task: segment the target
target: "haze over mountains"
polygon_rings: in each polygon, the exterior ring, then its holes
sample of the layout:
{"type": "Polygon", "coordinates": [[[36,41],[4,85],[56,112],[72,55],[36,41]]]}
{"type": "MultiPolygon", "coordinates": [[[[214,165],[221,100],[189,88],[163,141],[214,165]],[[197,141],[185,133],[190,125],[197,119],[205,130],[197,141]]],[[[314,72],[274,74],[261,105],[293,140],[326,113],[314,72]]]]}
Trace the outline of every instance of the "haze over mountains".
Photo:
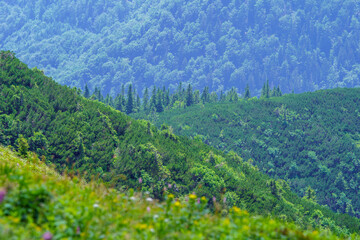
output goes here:
{"type": "Polygon", "coordinates": [[[180,81],[191,83],[196,90],[207,86],[214,91],[227,90],[234,86],[242,93],[247,83],[254,94],[258,94],[265,80],[269,80],[271,87],[279,85],[284,92],[301,92],[327,88],[360,86],[360,12],[359,1],[353,0],[323,0],[301,1],[263,0],[203,1],[198,0],[184,1],[177,0],[99,1],[88,0],[44,1],[40,0],[18,1],[5,0],[0,2],[0,48],[14,51],[20,59],[32,67],[36,66],[60,83],[83,88],[87,82],[91,90],[98,86],[104,94],[110,93],[114,95],[120,92],[121,84],[133,83],[137,89],[141,90],[146,86],[169,87],[174,90],[180,81]]]}

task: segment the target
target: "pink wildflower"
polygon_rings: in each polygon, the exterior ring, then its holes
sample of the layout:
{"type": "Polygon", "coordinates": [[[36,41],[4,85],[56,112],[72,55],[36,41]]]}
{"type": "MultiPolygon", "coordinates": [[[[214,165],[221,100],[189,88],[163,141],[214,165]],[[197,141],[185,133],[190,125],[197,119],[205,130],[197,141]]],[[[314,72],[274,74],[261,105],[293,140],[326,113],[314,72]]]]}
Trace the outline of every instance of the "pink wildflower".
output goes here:
{"type": "Polygon", "coordinates": [[[0,203],[3,201],[7,193],[5,189],[1,189],[0,192],[0,203]]]}
{"type": "Polygon", "coordinates": [[[44,240],[52,240],[53,237],[51,233],[49,232],[45,232],[42,237],[44,240]]]}
{"type": "Polygon", "coordinates": [[[138,181],[139,181],[139,182],[141,185],[143,181],[141,177],[140,177],[138,181]]]}

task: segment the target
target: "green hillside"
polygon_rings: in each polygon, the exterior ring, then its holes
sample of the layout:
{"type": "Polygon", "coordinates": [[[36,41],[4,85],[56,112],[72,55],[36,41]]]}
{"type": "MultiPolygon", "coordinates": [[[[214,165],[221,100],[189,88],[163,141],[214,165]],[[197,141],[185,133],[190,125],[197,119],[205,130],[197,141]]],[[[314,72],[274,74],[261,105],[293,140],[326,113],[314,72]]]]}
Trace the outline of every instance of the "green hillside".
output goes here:
{"type": "MultiPolygon", "coordinates": [[[[32,155],[27,159],[20,158],[14,153],[8,149],[0,146],[0,239],[12,240],[45,239],[97,239],[240,239],[250,238],[275,239],[340,239],[327,231],[303,230],[296,226],[267,218],[250,215],[247,211],[234,207],[226,215],[218,213],[212,215],[206,207],[207,200],[192,194],[187,196],[188,202],[183,199],[174,199],[173,195],[167,195],[166,201],[160,203],[142,194],[130,192],[126,194],[118,192],[95,182],[85,183],[78,178],[61,175],[32,155]]],[[[351,239],[358,239],[354,234],[351,239]]]]}
{"type": "Polygon", "coordinates": [[[360,88],[354,89],[339,89],[318,91],[313,93],[294,94],[266,99],[258,99],[241,100],[235,103],[223,103],[199,105],[190,108],[167,111],[158,116],[157,125],[165,123],[173,127],[175,133],[193,137],[227,152],[234,151],[240,155],[246,160],[252,159],[261,171],[273,177],[286,180],[299,196],[304,196],[309,185],[316,193],[316,199],[319,203],[330,206],[334,211],[345,212],[360,217],[360,174],[360,88]]]}
{"type": "Polygon", "coordinates": [[[193,192],[199,196],[209,198],[209,207],[214,209],[217,202],[225,209],[229,209],[234,205],[247,210],[251,213],[280,218],[289,222],[294,222],[303,228],[314,227],[330,229],[338,235],[360,231],[360,221],[345,214],[336,214],[329,209],[316,204],[310,195],[306,198],[300,198],[290,191],[288,184],[284,181],[272,179],[257,170],[250,161],[245,161],[234,152],[224,153],[199,141],[173,135],[171,128],[164,127],[158,130],[148,122],[135,120],[101,103],[83,98],[76,89],[61,86],[36,69],[29,69],[9,52],[0,52],[0,144],[13,146],[18,150],[21,156],[26,157],[33,150],[42,161],[53,165],[61,172],[65,171],[73,176],[79,173],[88,180],[97,176],[109,186],[122,191],[133,188],[141,192],[147,192],[150,197],[162,200],[169,194],[181,197],[193,192]]]}

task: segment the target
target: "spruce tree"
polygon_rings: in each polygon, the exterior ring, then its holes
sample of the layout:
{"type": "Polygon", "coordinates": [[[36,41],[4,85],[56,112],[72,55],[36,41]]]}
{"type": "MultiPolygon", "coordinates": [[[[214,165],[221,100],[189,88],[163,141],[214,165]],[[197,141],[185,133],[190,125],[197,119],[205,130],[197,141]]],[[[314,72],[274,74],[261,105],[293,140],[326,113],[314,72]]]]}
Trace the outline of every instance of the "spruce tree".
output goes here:
{"type": "Polygon", "coordinates": [[[266,85],[264,82],[261,92],[261,96],[260,97],[262,98],[266,97],[266,85]]]}
{"type": "Polygon", "coordinates": [[[152,92],[152,94],[150,100],[150,108],[148,109],[156,108],[156,88],[154,85],[152,92]]]}
{"type": "Polygon", "coordinates": [[[245,90],[244,97],[245,99],[249,99],[251,97],[249,87],[249,86],[247,83],[245,90]]]}
{"type": "Polygon", "coordinates": [[[203,91],[201,95],[201,100],[202,98],[203,103],[209,102],[209,97],[210,99],[209,92],[209,87],[206,86],[203,91]]]}
{"type": "Polygon", "coordinates": [[[162,96],[162,92],[160,89],[157,91],[156,98],[156,111],[158,112],[162,112],[163,110],[162,96]]]}
{"type": "Polygon", "coordinates": [[[186,106],[190,106],[192,105],[194,100],[193,99],[193,93],[192,89],[191,84],[189,84],[186,92],[186,106]]]}
{"type": "Polygon", "coordinates": [[[266,88],[266,96],[264,97],[269,98],[270,96],[270,91],[269,86],[269,82],[267,79],[266,88]]]}
{"type": "Polygon", "coordinates": [[[132,86],[130,83],[128,90],[127,98],[126,109],[126,113],[129,114],[133,112],[133,95],[132,86]]]}
{"type": "Polygon", "coordinates": [[[149,108],[149,97],[148,88],[146,87],[144,91],[143,100],[143,110],[146,112],[149,108]]]}
{"type": "Polygon", "coordinates": [[[87,84],[85,85],[84,96],[85,98],[89,98],[90,96],[90,94],[89,89],[87,84]]]}

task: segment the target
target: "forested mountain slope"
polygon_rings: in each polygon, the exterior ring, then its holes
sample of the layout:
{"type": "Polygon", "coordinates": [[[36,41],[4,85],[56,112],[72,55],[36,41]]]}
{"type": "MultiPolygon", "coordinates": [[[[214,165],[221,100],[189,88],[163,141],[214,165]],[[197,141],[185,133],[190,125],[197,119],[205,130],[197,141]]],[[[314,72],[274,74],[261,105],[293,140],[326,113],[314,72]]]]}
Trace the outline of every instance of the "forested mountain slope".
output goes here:
{"type": "Polygon", "coordinates": [[[53,1],[34,0],[22,1],[5,0],[0,2],[0,48],[14,51],[20,59],[32,67],[37,66],[60,83],[83,88],[87,82],[92,91],[97,85],[104,94],[110,93],[114,96],[119,93],[121,84],[132,82],[137,89],[141,90],[146,86],[155,85],[159,87],[165,86],[174,89],[180,81],[191,83],[196,90],[209,86],[211,91],[227,90],[236,86],[241,93],[248,82],[253,93],[258,94],[264,81],[269,80],[271,87],[280,85],[284,93],[310,91],[325,88],[360,86],[360,9],[358,0],[314,0],[310,1],[252,0],[245,1],[235,0],[226,1],[222,0],[156,0],[119,1],[113,0],[75,0],[53,1]]]}
{"type": "Polygon", "coordinates": [[[178,197],[194,192],[199,196],[204,196],[210,199],[209,206],[214,206],[215,202],[227,209],[236,204],[252,213],[281,218],[290,222],[294,221],[303,228],[311,227],[328,228],[340,235],[360,230],[360,221],[345,214],[336,214],[329,209],[315,203],[311,192],[303,199],[290,191],[288,184],[284,181],[275,181],[259,171],[249,162],[244,161],[234,151],[226,154],[201,142],[174,135],[170,128],[157,129],[145,120],[137,121],[99,102],[86,99],[79,95],[77,89],[61,86],[36,69],[29,69],[9,52],[0,52],[0,144],[15,146],[23,157],[29,155],[28,150],[35,151],[43,162],[53,163],[59,171],[65,170],[72,175],[79,173],[88,179],[97,175],[109,185],[119,189],[134,188],[158,199],[163,199],[166,195],[171,193],[178,197]]]}
{"type": "Polygon", "coordinates": [[[252,159],[259,169],[271,176],[287,180],[292,188],[302,197],[309,185],[315,190],[317,201],[322,204],[326,204],[336,211],[346,212],[360,217],[360,173],[360,88],[354,89],[343,89],[323,90],[312,93],[292,94],[281,97],[241,100],[235,103],[223,103],[200,105],[183,109],[166,111],[158,116],[157,125],[165,123],[173,127],[175,133],[200,138],[205,142],[226,152],[234,151],[247,160],[252,159]]]}
{"type": "MultiPolygon", "coordinates": [[[[304,230],[293,224],[288,224],[281,221],[250,215],[247,211],[232,207],[226,217],[219,213],[211,214],[206,206],[207,198],[197,200],[197,196],[193,194],[187,196],[189,200],[175,199],[173,195],[169,194],[164,202],[158,202],[144,195],[130,191],[124,194],[96,182],[86,183],[80,178],[60,175],[31,154],[27,159],[20,158],[8,149],[0,146],[0,238],[8,240],[49,239],[55,240],[62,239],[84,239],[88,240],[107,239],[222,239],[226,238],[235,239],[256,238],[260,236],[265,239],[342,239],[327,231],[321,230],[304,230]]],[[[358,239],[358,235],[352,235],[351,239],[358,239]]]]}

